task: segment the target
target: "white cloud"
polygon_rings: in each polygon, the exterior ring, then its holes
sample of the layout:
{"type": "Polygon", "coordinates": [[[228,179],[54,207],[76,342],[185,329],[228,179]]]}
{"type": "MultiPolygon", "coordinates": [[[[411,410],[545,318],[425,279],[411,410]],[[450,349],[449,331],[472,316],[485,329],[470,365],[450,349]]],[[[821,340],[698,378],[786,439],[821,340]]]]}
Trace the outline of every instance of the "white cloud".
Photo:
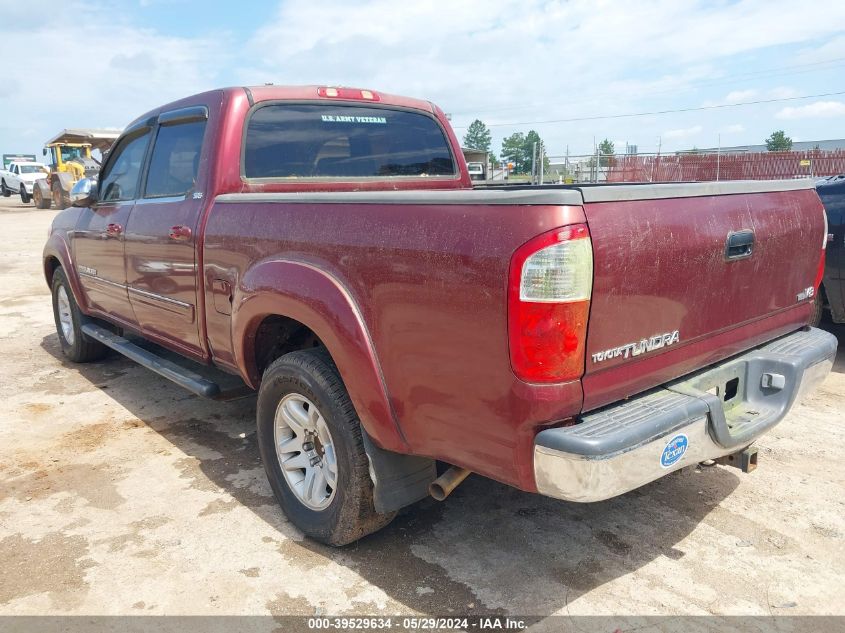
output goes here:
{"type": "Polygon", "coordinates": [[[838,64],[842,57],[845,57],[845,34],[840,36],[831,38],[820,46],[810,46],[800,51],[795,57],[795,64],[813,63],[819,66],[828,66],[832,64],[838,64]]]}
{"type": "MultiPolygon", "coordinates": [[[[533,121],[687,107],[714,93],[713,85],[747,70],[737,60],[772,58],[771,67],[783,62],[785,46],[804,47],[803,56],[840,37],[845,19],[845,2],[829,3],[823,17],[793,0],[740,0],[714,3],[703,0],[652,0],[623,4],[602,0],[503,0],[481,6],[473,0],[454,0],[447,11],[435,0],[400,3],[390,0],[286,0],[254,22],[237,40],[221,19],[221,31],[191,36],[173,36],[132,23],[133,10],[115,11],[112,0],[43,0],[37,13],[21,2],[5,8],[1,39],[4,50],[27,50],[27,67],[0,87],[0,143],[12,151],[31,151],[61,127],[122,125],[153,106],[218,85],[272,82],[354,85],[430,99],[452,114],[457,131],[478,116],[489,124],[533,121]],[[57,83],[43,80],[56,74],[56,42],[68,42],[74,61],[57,83]]],[[[542,125],[518,124],[492,128],[496,134],[537,127],[552,152],[591,148],[593,137],[627,138],[630,143],[656,148],[661,130],[683,131],[699,121],[711,131],[739,117],[736,110],[715,110],[695,119],[672,116],[542,125]]],[[[769,91],[751,83],[733,84],[715,104],[769,98],[769,91]]],[[[171,19],[164,0],[137,0],[147,5],[160,5],[158,21],[171,19]]],[[[793,96],[789,88],[777,88],[778,96],[793,96]]]]}
{"type": "Polygon", "coordinates": [[[720,133],[725,134],[735,134],[740,133],[745,131],[745,126],[741,124],[737,123],[738,124],[732,124],[724,127],[720,129],[720,133]]]}
{"type": "MultiPolygon", "coordinates": [[[[651,0],[623,5],[602,0],[573,0],[565,3],[536,0],[507,0],[484,4],[454,0],[446,11],[434,0],[398,4],[393,0],[327,1],[293,0],[282,3],[253,37],[241,73],[254,81],[346,84],[432,99],[452,115],[459,132],[477,116],[489,124],[517,122],[513,129],[537,128],[553,151],[563,152],[578,127],[587,133],[577,138],[580,149],[591,145],[592,134],[625,136],[631,120],[615,124],[600,122],[575,125],[532,125],[530,121],[642,110],[645,102],[657,109],[676,101],[678,93],[697,89],[697,80],[718,77],[728,68],[723,60],[735,55],[820,40],[840,32],[845,19],[845,3],[832,3],[823,20],[793,0],[740,0],[733,2],[651,0]]],[[[725,95],[728,102],[751,100],[758,93],[746,86],[725,95]]],[[[653,139],[660,132],[652,121],[653,139]]]]}
{"type": "Polygon", "coordinates": [[[753,89],[747,89],[745,90],[735,90],[728,93],[722,98],[714,100],[708,100],[701,104],[705,107],[710,107],[728,104],[743,103],[755,99],[759,94],[757,90],[753,89]]]}
{"type": "Polygon", "coordinates": [[[218,69],[223,63],[227,50],[225,34],[211,34],[198,38],[173,37],[134,26],[125,18],[97,3],[63,2],[53,0],[38,8],[37,19],[11,30],[5,25],[2,37],[4,50],[26,51],[18,59],[15,88],[0,91],[0,139],[14,151],[31,151],[65,127],[122,127],[151,108],[219,84],[218,69]],[[68,24],[73,24],[73,34],[68,33],[68,24]]]}
{"type": "Polygon", "coordinates": [[[766,90],[749,89],[732,91],[728,93],[721,99],[705,101],[702,105],[708,107],[730,104],[745,103],[753,101],[764,101],[772,99],[778,99],[791,98],[799,95],[800,93],[791,87],[781,86],[766,90]]]}
{"type": "Polygon", "coordinates": [[[683,139],[695,136],[701,133],[703,129],[701,125],[696,125],[691,127],[668,130],[663,133],[663,137],[667,139],[683,139]]]}
{"type": "MultiPolygon", "coordinates": [[[[277,13],[255,34],[249,57],[260,61],[253,72],[262,78],[307,81],[325,77],[325,81],[356,82],[392,90],[415,91],[422,94],[478,88],[479,100],[495,99],[503,90],[503,82],[507,77],[508,92],[521,97],[554,92],[560,99],[562,77],[576,94],[589,77],[624,77],[649,62],[655,80],[670,58],[672,65],[705,63],[725,56],[839,31],[835,15],[819,20],[792,1],[747,0],[727,5],[654,0],[622,7],[604,2],[580,0],[564,4],[548,4],[533,0],[505,0],[479,9],[477,3],[454,1],[447,12],[432,0],[398,4],[391,0],[350,3],[340,0],[317,3],[297,0],[283,3],[277,13]],[[690,45],[690,42],[707,42],[706,46],[690,45]]],[[[831,8],[845,22],[845,6],[831,8]]],[[[750,91],[734,91],[733,98],[750,91]]]]}
{"type": "Polygon", "coordinates": [[[752,99],[758,95],[757,91],[752,89],[742,90],[729,92],[724,99],[724,103],[733,103],[744,102],[752,99]]]}
{"type": "Polygon", "coordinates": [[[780,86],[767,91],[766,96],[767,98],[776,99],[792,98],[800,95],[800,92],[790,87],[780,86]]]}
{"type": "Polygon", "coordinates": [[[818,101],[813,103],[801,106],[787,107],[780,110],[775,116],[780,119],[797,119],[820,118],[845,117],[845,102],[839,101],[818,101]]]}

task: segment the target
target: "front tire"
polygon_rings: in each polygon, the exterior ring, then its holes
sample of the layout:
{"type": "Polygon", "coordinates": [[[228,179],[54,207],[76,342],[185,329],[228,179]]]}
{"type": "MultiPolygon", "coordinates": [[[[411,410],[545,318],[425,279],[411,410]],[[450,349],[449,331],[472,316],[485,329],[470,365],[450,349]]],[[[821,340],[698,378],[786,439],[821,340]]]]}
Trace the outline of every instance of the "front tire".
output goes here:
{"type": "Polygon", "coordinates": [[[66,201],[64,192],[60,185],[57,184],[53,186],[52,193],[52,198],[56,205],[56,208],[60,210],[64,209],[70,206],[68,201],[66,201]]]}
{"type": "Polygon", "coordinates": [[[57,268],[53,274],[52,283],[53,311],[58,337],[63,353],[69,360],[79,363],[89,362],[101,359],[108,353],[108,348],[97,341],[90,338],[82,332],[81,326],[90,320],[79,309],[62,268],[57,268]]]}
{"type": "Polygon", "coordinates": [[[337,546],[348,544],[387,525],[396,513],[378,514],[373,506],[373,488],[359,420],[336,368],[327,352],[322,348],[291,352],[274,361],[264,373],[258,396],[257,417],[258,442],[264,468],[278,502],[291,522],[309,537],[327,544],[337,546]]]}
{"type": "Polygon", "coordinates": [[[35,186],[33,194],[34,201],[38,209],[49,209],[51,206],[51,199],[45,199],[42,194],[41,189],[35,186]]]}
{"type": "Polygon", "coordinates": [[[31,201],[31,197],[26,191],[24,185],[21,185],[20,190],[20,197],[23,204],[27,204],[31,201]]]}

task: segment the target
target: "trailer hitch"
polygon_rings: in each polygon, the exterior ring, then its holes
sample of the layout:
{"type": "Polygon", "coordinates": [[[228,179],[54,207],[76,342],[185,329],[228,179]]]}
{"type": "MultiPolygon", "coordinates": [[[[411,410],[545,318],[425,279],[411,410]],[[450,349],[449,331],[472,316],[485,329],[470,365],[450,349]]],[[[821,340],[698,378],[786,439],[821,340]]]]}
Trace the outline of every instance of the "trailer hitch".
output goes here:
{"type": "Polygon", "coordinates": [[[741,451],[715,459],[715,461],[720,464],[738,468],[745,473],[749,473],[757,468],[758,460],[758,449],[755,447],[747,447],[741,451]]]}

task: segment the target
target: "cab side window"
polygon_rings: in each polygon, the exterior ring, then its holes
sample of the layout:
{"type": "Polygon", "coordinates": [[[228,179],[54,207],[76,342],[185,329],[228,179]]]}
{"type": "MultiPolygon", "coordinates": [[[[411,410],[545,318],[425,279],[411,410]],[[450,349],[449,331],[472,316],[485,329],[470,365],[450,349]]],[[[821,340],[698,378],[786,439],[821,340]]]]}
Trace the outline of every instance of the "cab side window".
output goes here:
{"type": "Polygon", "coordinates": [[[144,197],[148,198],[184,196],[195,188],[206,120],[163,125],[159,128],[153,149],[149,167],[144,197]]]}
{"type": "Polygon", "coordinates": [[[140,134],[124,139],[116,148],[113,155],[100,179],[100,200],[104,202],[110,202],[132,200],[137,197],[140,175],[150,136],[149,130],[140,134]]]}

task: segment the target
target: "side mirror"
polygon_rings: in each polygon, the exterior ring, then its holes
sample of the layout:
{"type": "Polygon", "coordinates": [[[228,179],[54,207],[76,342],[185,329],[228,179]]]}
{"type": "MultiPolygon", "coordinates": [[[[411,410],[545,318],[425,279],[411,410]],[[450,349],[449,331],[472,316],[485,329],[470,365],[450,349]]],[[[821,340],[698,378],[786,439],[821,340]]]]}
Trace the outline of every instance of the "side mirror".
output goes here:
{"type": "Polygon", "coordinates": [[[97,199],[97,183],[95,179],[89,178],[83,178],[76,183],[71,190],[70,197],[71,205],[75,207],[88,207],[95,203],[97,199]]]}
{"type": "Polygon", "coordinates": [[[45,147],[46,148],[42,148],[42,154],[43,156],[47,156],[47,148],[45,147]]]}

